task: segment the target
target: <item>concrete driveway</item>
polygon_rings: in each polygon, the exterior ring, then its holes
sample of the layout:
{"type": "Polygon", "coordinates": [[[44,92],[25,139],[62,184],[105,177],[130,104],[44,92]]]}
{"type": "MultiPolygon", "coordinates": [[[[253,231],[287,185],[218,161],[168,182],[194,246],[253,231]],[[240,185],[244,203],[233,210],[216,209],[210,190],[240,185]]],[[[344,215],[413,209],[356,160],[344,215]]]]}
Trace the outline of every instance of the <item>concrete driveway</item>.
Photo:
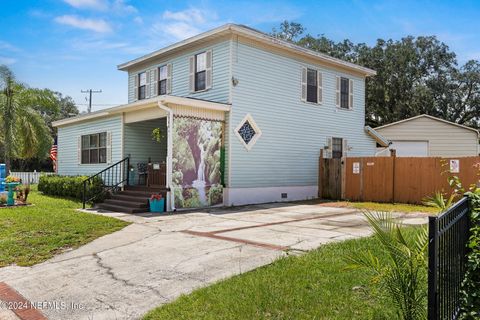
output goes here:
{"type": "MultiPolygon", "coordinates": [[[[369,235],[369,230],[361,214],[351,209],[327,207],[322,204],[276,204],[258,205],[232,209],[213,210],[209,213],[199,212],[162,216],[138,216],[114,213],[100,213],[133,222],[129,226],[118,232],[102,237],[78,249],[63,253],[43,263],[30,267],[11,266],[0,269],[0,282],[5,282],[0,288],[0,300],[9,294],[36,303],[40,306],[39,311],[49,319],[138,319],[150,309],[173,300],[182,294],[231,276],[245,272],[269,263],[291,251],[298,253],[315,248],[325,243],[369,235]]],[[[411,214],[399,217],[412,224],[426,222],[425,216],[411,214]]],[[[17,315],[0,306],[0,319],[19,319],[17,315]]],[[[25,319],[29,319],[27,315],[18,314],[25,319]]]]}

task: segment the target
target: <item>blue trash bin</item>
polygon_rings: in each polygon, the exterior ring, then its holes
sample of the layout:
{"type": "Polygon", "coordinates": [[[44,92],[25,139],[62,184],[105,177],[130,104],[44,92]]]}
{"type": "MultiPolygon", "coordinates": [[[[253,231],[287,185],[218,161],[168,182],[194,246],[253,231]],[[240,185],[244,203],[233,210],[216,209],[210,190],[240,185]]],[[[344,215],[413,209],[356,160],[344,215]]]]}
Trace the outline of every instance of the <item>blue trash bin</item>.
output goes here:
{"type": "Polygon", "coordinates": [[[163,198],[159,199],[149,199],[150,212],[159,213],[164,212],[165,199],[163,198]]]}

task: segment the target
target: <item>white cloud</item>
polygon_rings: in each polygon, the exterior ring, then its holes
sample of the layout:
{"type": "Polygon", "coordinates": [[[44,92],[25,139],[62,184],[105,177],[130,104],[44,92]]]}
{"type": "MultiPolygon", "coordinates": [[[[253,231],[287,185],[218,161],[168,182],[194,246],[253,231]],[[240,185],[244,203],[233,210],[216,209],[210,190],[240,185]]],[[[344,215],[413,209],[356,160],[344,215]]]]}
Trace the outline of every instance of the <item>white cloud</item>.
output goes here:
{"type": "Polygon", "coordinates": [[[137,8],[129,4],[124,0],[110,0],[112,1],[104,0],[62,0],[65,2],[75,8],[80,9],[88,9],[100,11],[106,11],[113,12],[117,14],[133,14],[138,12],[137,8]]]}
{"type": "Polygon", "coordinates": [[[20,49],[9,43],[5,41],[0,40],[0,50],[3,50],[13,52],[17,52],[21,51],[20,49]]]}
{"type": "Polygon", "coordinates": [[[161,35],[165,38],[169,38],[173,40],[180,40],[191,37],[212,26],[216,22],[218,18],[214,12],[195,8],[190,8],[185,10],[173,12],[168,10],[163,13],[160,20],[152,26],[152,31],[157,35],[161,35]]]}
{"type": "Polygon", "coordinates": [[[174,22],[172,23],[157,23],[153,25],[153,30],[157,33],[165,33],[175,38],[175,39],[180,40],[191,37],[201,32],[197,27],[192,25],[185,22],[174,22]]]}
{"type": "Polygon", "coordinates": [[[10,65],[14,64],[17,60],[14,58],[4,56],[0,56],[0,65],[10,65]]]}
{"type": "Polygon", "coordinates": [[[133,6],[128,4],[123,0],[115,0],[111,5],[111,10],[115,11],[116,13],[125,14],[134,14],[138,12],[137,8],[136,8],[133,6]]]}
{"type": "Polygon", "coordinates": [[[73,7],[81,9],[83,8],[99,10],[103,10],[107,9],[108,5],[108,3],[104,0],[64,0],[64,2],[65,2],[73,7]]]}
{"type": "Polygon", "coordinates": [[[64,16],[59,16],[54,19],[57,23],[74,27],[79,29],[90,30],[99,33],[107,33],[113,31],[109,23],[102,19],[93,19],[83,18],[73,15],[62,15],[64,16]]]}
{"type": "Polygon", "coordinates": [[[144,23],[143,19],[139,16],[135,17],[133,20],[135,23],[140,25],[144,23]]]}
{"type": "Polygon", "coordinates": [[[181,22],[191,23],[202,24],[206,22],[207,14],[206,12],[199,9],[194,8],[190,8],[182,11],[173,12],[168,10],[163,13],[163,18],[168,20],[183,21],[181,22]]]}

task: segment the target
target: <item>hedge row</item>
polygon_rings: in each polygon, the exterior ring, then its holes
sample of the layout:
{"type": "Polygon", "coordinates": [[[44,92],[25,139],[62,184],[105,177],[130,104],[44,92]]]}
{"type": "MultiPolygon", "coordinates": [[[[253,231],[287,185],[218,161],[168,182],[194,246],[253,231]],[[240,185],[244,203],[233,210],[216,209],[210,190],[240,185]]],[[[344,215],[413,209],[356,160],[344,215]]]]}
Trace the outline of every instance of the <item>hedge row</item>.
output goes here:
{"type": "MultiPolygon", "coordinates": [[[[75,198],[81,200],[82,200],[83,186],[83,181],[89,177],[87,176],[71,176],[45,175],[40,177],[38,187],[39,191],[47,195],[49,195],[75,198]]],[[[100,199],[103,189],[103,184],[100,177],[95,177],[91,181],[87,186],[86,198],[89,199],[96,196],[95,200],[100,201],[103,199],[100,199]]]]}
{"type": "Polygon", "coordinates": [[[461,294],[462,307],[459,319],[468,320],[480,319],[480,188],[477,188],[467,193],[470,201],[471,215],[471,233],[468,244],[469,252],[467,256],[466,274],[463,283],[461,294]]]}

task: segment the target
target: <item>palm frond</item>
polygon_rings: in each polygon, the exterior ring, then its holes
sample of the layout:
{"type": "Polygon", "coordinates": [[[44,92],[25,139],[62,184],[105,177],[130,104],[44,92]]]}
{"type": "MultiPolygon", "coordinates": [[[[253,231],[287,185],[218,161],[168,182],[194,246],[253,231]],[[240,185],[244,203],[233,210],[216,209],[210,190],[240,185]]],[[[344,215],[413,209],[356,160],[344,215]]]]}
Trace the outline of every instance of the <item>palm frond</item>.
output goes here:
{"type": "Polygon", "coordinates": [[[382,286],[395,305],[401,318],[406,320],[425,319],[426,315],[425,309],[426,295],[426,278],[428,239],[428,230],[425,226],[414,236],[406,235],[401,222],[395,221],[391,213],[364,211],[364,215],[373,232],[373,236],[377,239],[384,250],[382,256],[376,256],[370,251],[360,253],[348,258],[352,268],[363,268],[372,272],[375,279],[379,279],[382,286]]]}

